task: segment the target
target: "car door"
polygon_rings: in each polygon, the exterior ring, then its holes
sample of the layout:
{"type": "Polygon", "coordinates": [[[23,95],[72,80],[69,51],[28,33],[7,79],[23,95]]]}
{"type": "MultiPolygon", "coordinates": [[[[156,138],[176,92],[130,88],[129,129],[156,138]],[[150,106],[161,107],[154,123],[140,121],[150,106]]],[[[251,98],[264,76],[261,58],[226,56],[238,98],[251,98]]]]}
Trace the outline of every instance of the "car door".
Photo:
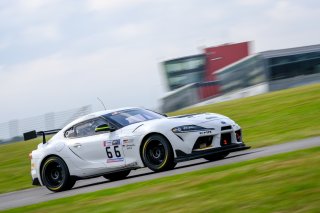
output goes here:
{"type": "Polygon", "coordinates": [[[108,167],[120,167],[125,166],[125,158],[120,138],[118,136],[117,131],[112,131],[107,130],[105,131],[101,130],[101,126],[105,125],[108,126],[107,121],[101,118],[95,118],[78,124],[72,127],[68,143],[69,148],[79,157],[84,160],[88,162],[91,168],[108,167]],[[97,129],[100,129],[98,132],[97,129]]]}

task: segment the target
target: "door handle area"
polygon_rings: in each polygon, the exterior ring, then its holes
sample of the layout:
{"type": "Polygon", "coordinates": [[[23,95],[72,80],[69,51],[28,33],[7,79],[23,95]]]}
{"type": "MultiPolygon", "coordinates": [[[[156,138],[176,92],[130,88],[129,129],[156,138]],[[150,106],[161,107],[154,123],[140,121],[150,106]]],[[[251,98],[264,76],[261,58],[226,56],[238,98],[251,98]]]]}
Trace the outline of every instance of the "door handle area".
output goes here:
{"type": "Polygon", "coordinates": [[[83,145],[79,144],[81,143],[77,143],[73,145],[73,147],[78,148],[79,148],[83,145]]]}

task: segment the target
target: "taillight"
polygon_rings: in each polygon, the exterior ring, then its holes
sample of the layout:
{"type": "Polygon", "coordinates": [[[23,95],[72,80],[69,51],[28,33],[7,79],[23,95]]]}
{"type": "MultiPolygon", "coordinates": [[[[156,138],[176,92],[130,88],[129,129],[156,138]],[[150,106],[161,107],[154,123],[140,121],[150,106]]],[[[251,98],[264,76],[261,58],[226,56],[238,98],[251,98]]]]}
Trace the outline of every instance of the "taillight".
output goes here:
{"type": "Polygon", "coordinates": [[[32,160],[32,153],[29,153],[29,159],[32,160]]]}

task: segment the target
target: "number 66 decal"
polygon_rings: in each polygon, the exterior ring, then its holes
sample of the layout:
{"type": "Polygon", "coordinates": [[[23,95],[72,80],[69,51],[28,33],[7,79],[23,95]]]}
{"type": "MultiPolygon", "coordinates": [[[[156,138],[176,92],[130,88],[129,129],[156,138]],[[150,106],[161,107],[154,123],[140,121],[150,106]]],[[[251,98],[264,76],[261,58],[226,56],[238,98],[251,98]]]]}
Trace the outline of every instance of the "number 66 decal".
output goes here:
{"type": "MultiPolygon", "coordinates": [[[[121,157],[121,152],[118,150],[119,146],[114,146],[114,153],[116,157],[121,157]]],[[[106,147],[106,151],[108,158],[113,158],[113,154],[111,150],[111,147],[106,147]]]]}

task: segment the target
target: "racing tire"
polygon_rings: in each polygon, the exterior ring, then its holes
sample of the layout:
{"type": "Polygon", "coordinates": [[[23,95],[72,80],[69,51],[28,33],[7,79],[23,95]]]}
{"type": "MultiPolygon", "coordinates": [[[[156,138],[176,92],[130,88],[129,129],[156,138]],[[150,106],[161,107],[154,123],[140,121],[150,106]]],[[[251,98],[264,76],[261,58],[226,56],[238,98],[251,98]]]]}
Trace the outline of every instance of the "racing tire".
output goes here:
{"type": "Polygon", "coordinates": [[[203,158],[209,161],[214,161],[224,159],[228,154],[229,156],[229,152],[224,152],[226,153],[215,154],[206,156],[203,158]]]}
{"type": "Polygon", "coordinates": [[[41,176],[43,184],[44,185],[50,190],[54,192],[58,192],[67,190],[71,189],[74,185],[76,181],[75,179],[70,176],[68,168],[66,164],[61,158],[54,156],[52,156],[45,160],[41,170],[41,176]]]}
{"type": "Polygon", "coordinates": [[[150,169],[156,172],[159,172],[168,170],[172,169],[177,165],[174,161],[174,154],[171,146],[169,142],[164,136],[155,134],[148,137],[143,144],[141,153],[144,164],[150,169]]]}
{"type": "Polygon", "coordinates": [[[102,176],[105,178],[111,180],[109,181],[114,181],[123,179],[127,177],[131,171],[132,170],[124,170],[126,171],[122,171],[108,174],[102,176]]]}

